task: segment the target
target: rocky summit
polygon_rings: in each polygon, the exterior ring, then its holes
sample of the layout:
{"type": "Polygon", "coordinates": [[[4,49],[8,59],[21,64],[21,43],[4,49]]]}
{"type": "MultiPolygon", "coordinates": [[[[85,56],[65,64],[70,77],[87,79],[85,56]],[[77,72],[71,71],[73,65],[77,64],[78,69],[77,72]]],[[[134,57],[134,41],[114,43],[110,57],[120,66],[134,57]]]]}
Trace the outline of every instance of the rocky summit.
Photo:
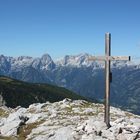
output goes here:
{"type": "Polygon", "coordinates": [[[63,101],[52,103],[48,102],[44,103],[36,103],[31,105],[27,108],[17,107],[13,109],[4,106],[0,108],[0,139],[3,140],[140,140],[140,116],[134,115],[130,113],[123,111],[117,108],[111,107],[111,127],[107,128],[104,122],[104,105],[100,104],[91,103],[83,100],[78,100],[64,99],[63,101]]]}

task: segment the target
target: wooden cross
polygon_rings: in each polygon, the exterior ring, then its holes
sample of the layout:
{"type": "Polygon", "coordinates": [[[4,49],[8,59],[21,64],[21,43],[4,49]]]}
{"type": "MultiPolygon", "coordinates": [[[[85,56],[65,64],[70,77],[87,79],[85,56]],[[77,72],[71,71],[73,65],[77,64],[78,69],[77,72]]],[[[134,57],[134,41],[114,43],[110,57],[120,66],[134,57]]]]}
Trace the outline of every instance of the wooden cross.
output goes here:
{"type": "Polygon", "coordinates": [[[110,84],[112,80],[112,73],[110,71],[110,62],[116,60],[130,61],[130,56],[111,56],[111,35],[110,33],[106,33],[105,36],[105,56],[94,56],[89,58],[90,61],[96,60],[105,61],[105,76],[106,74],[105,83],[105,111],[104,120],[108,128],[109,126],[110,128],[110,84]]]}

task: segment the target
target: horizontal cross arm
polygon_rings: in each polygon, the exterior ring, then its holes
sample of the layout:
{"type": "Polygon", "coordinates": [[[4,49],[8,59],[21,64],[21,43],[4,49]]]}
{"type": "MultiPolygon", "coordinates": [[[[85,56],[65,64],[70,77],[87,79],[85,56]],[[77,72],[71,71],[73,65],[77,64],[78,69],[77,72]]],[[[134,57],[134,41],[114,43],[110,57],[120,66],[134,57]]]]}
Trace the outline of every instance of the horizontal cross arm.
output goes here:
{"type": "Polygon", "coordinates": [[[97,61],[95,60],[102,61],[108,61],[106,60],[115,61],[121,60],[124,61],[130,61],[131,57],[130,59],[130,56],[92,56],[91,58],[90,56],[88,60],[91,61],[97,61]]]}
{"type": "Polygon", "coordinates": [[[89,57],[88,60],[91,61],[97,61],[95,60],[101,61],[105,61],[106,60],[106,56],[91,56],[93,57],[89,57]]]}

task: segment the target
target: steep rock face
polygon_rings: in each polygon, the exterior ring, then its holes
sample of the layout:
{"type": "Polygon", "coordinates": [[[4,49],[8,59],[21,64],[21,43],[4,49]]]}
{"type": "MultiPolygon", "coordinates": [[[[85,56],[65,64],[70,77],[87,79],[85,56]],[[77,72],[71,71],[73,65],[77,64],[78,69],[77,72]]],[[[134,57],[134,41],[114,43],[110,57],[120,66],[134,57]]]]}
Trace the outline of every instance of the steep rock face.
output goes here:
{"type": "Polygon", "coordinates": [[[41,58],[35,58],[32,63],[32,67],[36,69],[37,70],[47,70],[45,71],[50,70],[51,70],[55,68],[55,64],[51,58],[48,54],[44,54],[41,58]]]}
{"type": "Polygon", "coordinates": [[[69,99],[64,99],[63,101],[52,103],[47,102],[42,104],[38,103],[30,105],[28,108],[23,108],[19,107],[12,109],[5,107],[0,108],[1,112],[0,117],[0,138],[4,139],[13,138],[31,140],[29,139],[38,140],[64,140],[68,139],[73,140],[77,139],[78,140],[92,140],[96,139],[105,140],[126,140],[130,139],[134,140],[140,140],[140,117],[113,107],[111,107],[111,127],[107,128],[103,120],[104,118],[104,106],[101,104],[96,104],[87,102],[83,100],[75,100],[73,101],[69,99]]]}
{"type": "Polygon", "coordinates": [[[0,55],[0,72],[1,74],[5,74],[9,71],[11,67],[11,63],[10,62],[11,58],[9,57],[10,58],[3,56],[5,55],[0,55]]]}
{"type": "Polygon", "coordinates": [[[47,70],[51,70],[55,68],[55,65],[53,61],[49,55],[48,54],[44,54],[41,59],[41,65],[40,69],[45,70],[43,69],[47,70]]]}

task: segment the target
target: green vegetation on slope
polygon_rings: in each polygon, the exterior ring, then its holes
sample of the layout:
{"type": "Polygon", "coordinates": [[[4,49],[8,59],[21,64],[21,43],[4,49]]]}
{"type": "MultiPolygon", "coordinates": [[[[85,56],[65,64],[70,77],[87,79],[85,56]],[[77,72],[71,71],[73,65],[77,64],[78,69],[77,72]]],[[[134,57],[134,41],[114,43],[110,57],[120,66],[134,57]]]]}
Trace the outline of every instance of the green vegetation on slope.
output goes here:
{"type": "Polygon", "coordinates": [[[6,106],[13,107],[19,106],[19,105],[24,107],[28,107],[29,105],[33,103],[40,102],[40,103],[48,101],[53,102],[63,100],[64,98],[79,99],[86,99],[64,88],[51,85],[47,84],[36,84],[28,83],[20,81],[6,77],[2,76],[0,76],[0,96],[1,94],[6,103],[6,106]]]}

